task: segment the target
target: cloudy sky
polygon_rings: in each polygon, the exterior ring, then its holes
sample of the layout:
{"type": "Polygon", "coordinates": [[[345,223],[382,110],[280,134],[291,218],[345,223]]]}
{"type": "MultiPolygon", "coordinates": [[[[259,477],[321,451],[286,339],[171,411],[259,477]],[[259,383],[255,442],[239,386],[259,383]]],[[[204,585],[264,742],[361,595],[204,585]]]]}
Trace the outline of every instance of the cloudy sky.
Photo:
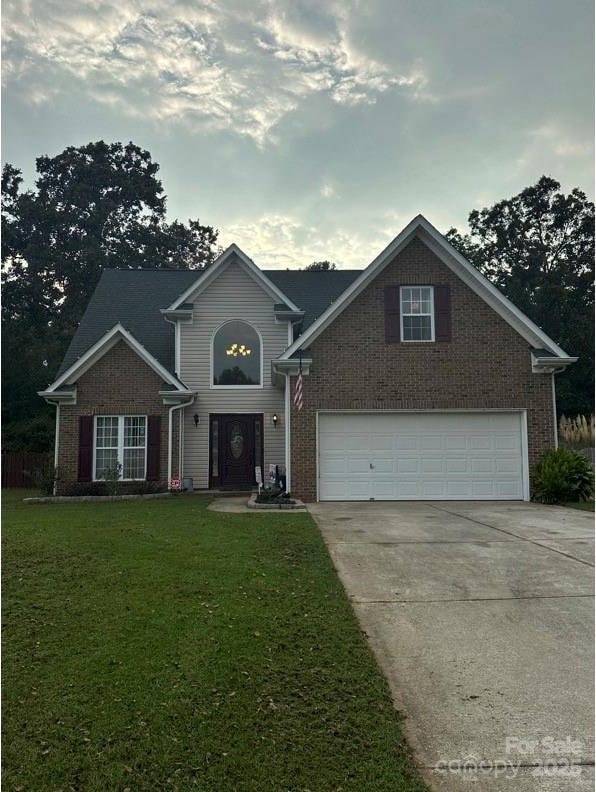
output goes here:
{"type": "Polygon", "coordinates": [[[236,241],[261,267],[297,267],[325,257],[344,267],[363,267],[419,211],[444,232],[453,224],[463,230],[468,212],[513,194],[548,173],[569,189],[577,185],[593,195],[593,25],[591,0],[242,0],[7,0],[3,3],[3,160],[17,165],[31,181],[35,157],[98,139],[132,141],[149,150],[160,165],[171,218],[195,218],[218,227],[223,245],[236,241]]]}

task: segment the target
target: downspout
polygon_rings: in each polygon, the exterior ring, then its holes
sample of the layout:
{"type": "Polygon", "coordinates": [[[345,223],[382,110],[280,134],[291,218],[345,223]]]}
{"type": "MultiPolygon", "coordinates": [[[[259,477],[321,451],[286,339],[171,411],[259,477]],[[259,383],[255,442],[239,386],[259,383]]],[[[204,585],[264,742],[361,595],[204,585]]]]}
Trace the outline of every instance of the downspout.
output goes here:
{"type": "Polygon", "coordinates": [[[291,382],[289,374],[285,374],[285,436],[286,458],[286,491],[291,493],[291,450],[290,446],[291,440],[291,428],[290,424],[291,418],[291,405],[290,392],[291,382]]]}
{"type": "Polygon", "coordinates": [[[56,495],[57,493],[57,476],[59,453],[59,442],[60,420],[60,403],[56,401],[56,411],[55,434],[54,463],[54,473],[53,494],[56,495]]]}
{"type": "Polygon", "coordinates": [[[180,480],[182,482],[184,475],[183,465],[184,463],[184,431],[183,433],[184,425],[184,411],[182,410],[179,414],[179,459],[178,463],[180,480]]]}
{"type": "Polygon", "coordinates": [[[169,407],[168,420],[168,486],[169,488],[172,477],[172,464],[173,428],[173,414],[174,410],[178,410],[194,403],[195,399],[195,395],[193,393],[192,400],[169,407]]]}
{"type": "Polygon", "coordinates": [[[60,402],[45,398],[46,402],[52,404],[56,407],[55,430],[54,457],[54,475],[55,477],[53,487],[53,495],[57,495],[57,485],[56,472],[58,467],[59,451],[59,442],[60,420],[60,402]]]}
{"type": "Polygon", "coordinates": [[[552,394],[553,404],[554,426],[554,437],[555,449],[559,448],[558,429],[558,421],[556,403],[556,387],[555,378],[557,373],[561,372],[556,370],[552,374],[552,394]]]}

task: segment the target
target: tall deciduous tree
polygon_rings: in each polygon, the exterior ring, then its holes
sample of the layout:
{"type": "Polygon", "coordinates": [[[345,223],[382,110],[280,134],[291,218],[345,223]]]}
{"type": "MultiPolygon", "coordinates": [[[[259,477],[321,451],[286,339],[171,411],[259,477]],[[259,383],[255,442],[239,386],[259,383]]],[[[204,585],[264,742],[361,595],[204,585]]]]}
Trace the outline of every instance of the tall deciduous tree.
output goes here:
{"type": "Polygon", "coordinates": [[[2,320],[4,339],[3,372],[3,415],[5,422],[26,421],[43,408],[36,391],[46,386],[53,376],[104,267],[134,268],[143,267],[199,268],[212,263],[218,231],[195,220],[184,223],[166,221],[166,197],[157,175],[159,168],[149,153],[135,145],[98,141],[79,147],[69,147],[55,157],[42,156],[36,160],[37,178],[34,190],[23,190],[21,172],[9,163],[2,172],[2,320]]]}
{"type": "Polygon", "coordinates": [[[315,261],[303,268],[306,271],[327,271],[336,269],[336,265],[328,260],[321,261],[315,261]]]}
{"type": "Polygon", "coordinates": [[[454,227],[446,234],[449,241],[504,292],[508,298],[572,356],[579,356],[579,361],[557,376],[557,404],[559,412],[570,414],[593,411],[594,394],[594,205],[580,189],[573,189],[568,195],[561,192],[559,182],[544,175],[538,182],[509,199],[500,201],[491,207],[471,212],[468,218],[470,234],[460,234],[454,227]]]}

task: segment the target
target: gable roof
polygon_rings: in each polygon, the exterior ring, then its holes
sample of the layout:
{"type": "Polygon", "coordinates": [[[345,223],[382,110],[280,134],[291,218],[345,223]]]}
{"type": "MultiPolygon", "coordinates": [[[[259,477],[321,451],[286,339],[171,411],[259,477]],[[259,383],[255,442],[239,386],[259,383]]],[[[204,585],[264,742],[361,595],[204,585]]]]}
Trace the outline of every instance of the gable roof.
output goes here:
{"type": "Polygon", "coordinates": [[[332,303],[306,331],[294,341],[280,357],[281,360],[289,359],[301,349],[306,349],[368,285],[382,270],[414,237],[418,237],[464,282],[489,305],[533,347],[543,347],[557,357],[572,361],[561,348],[511,302],[486,278],[452,246],[438,230],[421,215],[417,215],[359,275],[336,301],[332,303]]]}
{"type": "MultiPolygon", "coordinates": [[[[107,269],[104,270],[57,373],[57,379],[118,323],[128,330],[156,360],[171,374],[175,374],[175,327],[163,317],[162,310],[197,282],[197,271],[177,269],[107,269]]],[[[338,270],[327,272],[268,270],[263,273],[284,295],[284,304],[289,300],[305,311],[301,329],[307,328],[347,287],[362,272],[358,270],[338,270]]],[[[187,307],[183,302],[180,308],[187,307]]]]}
{"type": "Polygon", "coordinates": [[[218,277],[220,273],[230,262],[235,261],[252,277],[275,302],[285,304],[292,310],[298,311],[299,309],[254,263],[237,245],[232,244],[222,252],[208,268],[202,271],[196,279],[166,310],[176,310],[192,296],[200,294],[218,277]]]}
{"type": "Polygon", "coordinates": [[[122,324],[168,372],[174,373],[174,347],[175,327],[164,319],[160,310],[197,279],[197,271],[160,269],[156,270],[129,270],[108,269],[104,270],[57,373],[57,378],[117,323],[122,324]]]}
{"type": "Polygon", "coordinates": [[[117,323],[60,375],[44,394],[45,395],[56,391],[62,386],[71,384],[77,379],[117,343],[121,340],[125,342],[161,377],[168,387],[178,392],[184,392],[188,390],[182,382],[163,367],[143,346],[138,340],[119,323],[117,323]]]}

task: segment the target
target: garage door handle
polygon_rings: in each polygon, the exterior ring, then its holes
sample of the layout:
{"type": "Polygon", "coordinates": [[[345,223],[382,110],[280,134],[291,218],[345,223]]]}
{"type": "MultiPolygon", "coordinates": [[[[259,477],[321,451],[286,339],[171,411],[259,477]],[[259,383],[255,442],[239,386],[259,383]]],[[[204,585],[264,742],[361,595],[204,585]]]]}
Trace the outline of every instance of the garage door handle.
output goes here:
{"type": "Polygon", "coordinates": [[[371,462],[370,465],[370,469],[374,469],[374,466],[371,462]]]}

